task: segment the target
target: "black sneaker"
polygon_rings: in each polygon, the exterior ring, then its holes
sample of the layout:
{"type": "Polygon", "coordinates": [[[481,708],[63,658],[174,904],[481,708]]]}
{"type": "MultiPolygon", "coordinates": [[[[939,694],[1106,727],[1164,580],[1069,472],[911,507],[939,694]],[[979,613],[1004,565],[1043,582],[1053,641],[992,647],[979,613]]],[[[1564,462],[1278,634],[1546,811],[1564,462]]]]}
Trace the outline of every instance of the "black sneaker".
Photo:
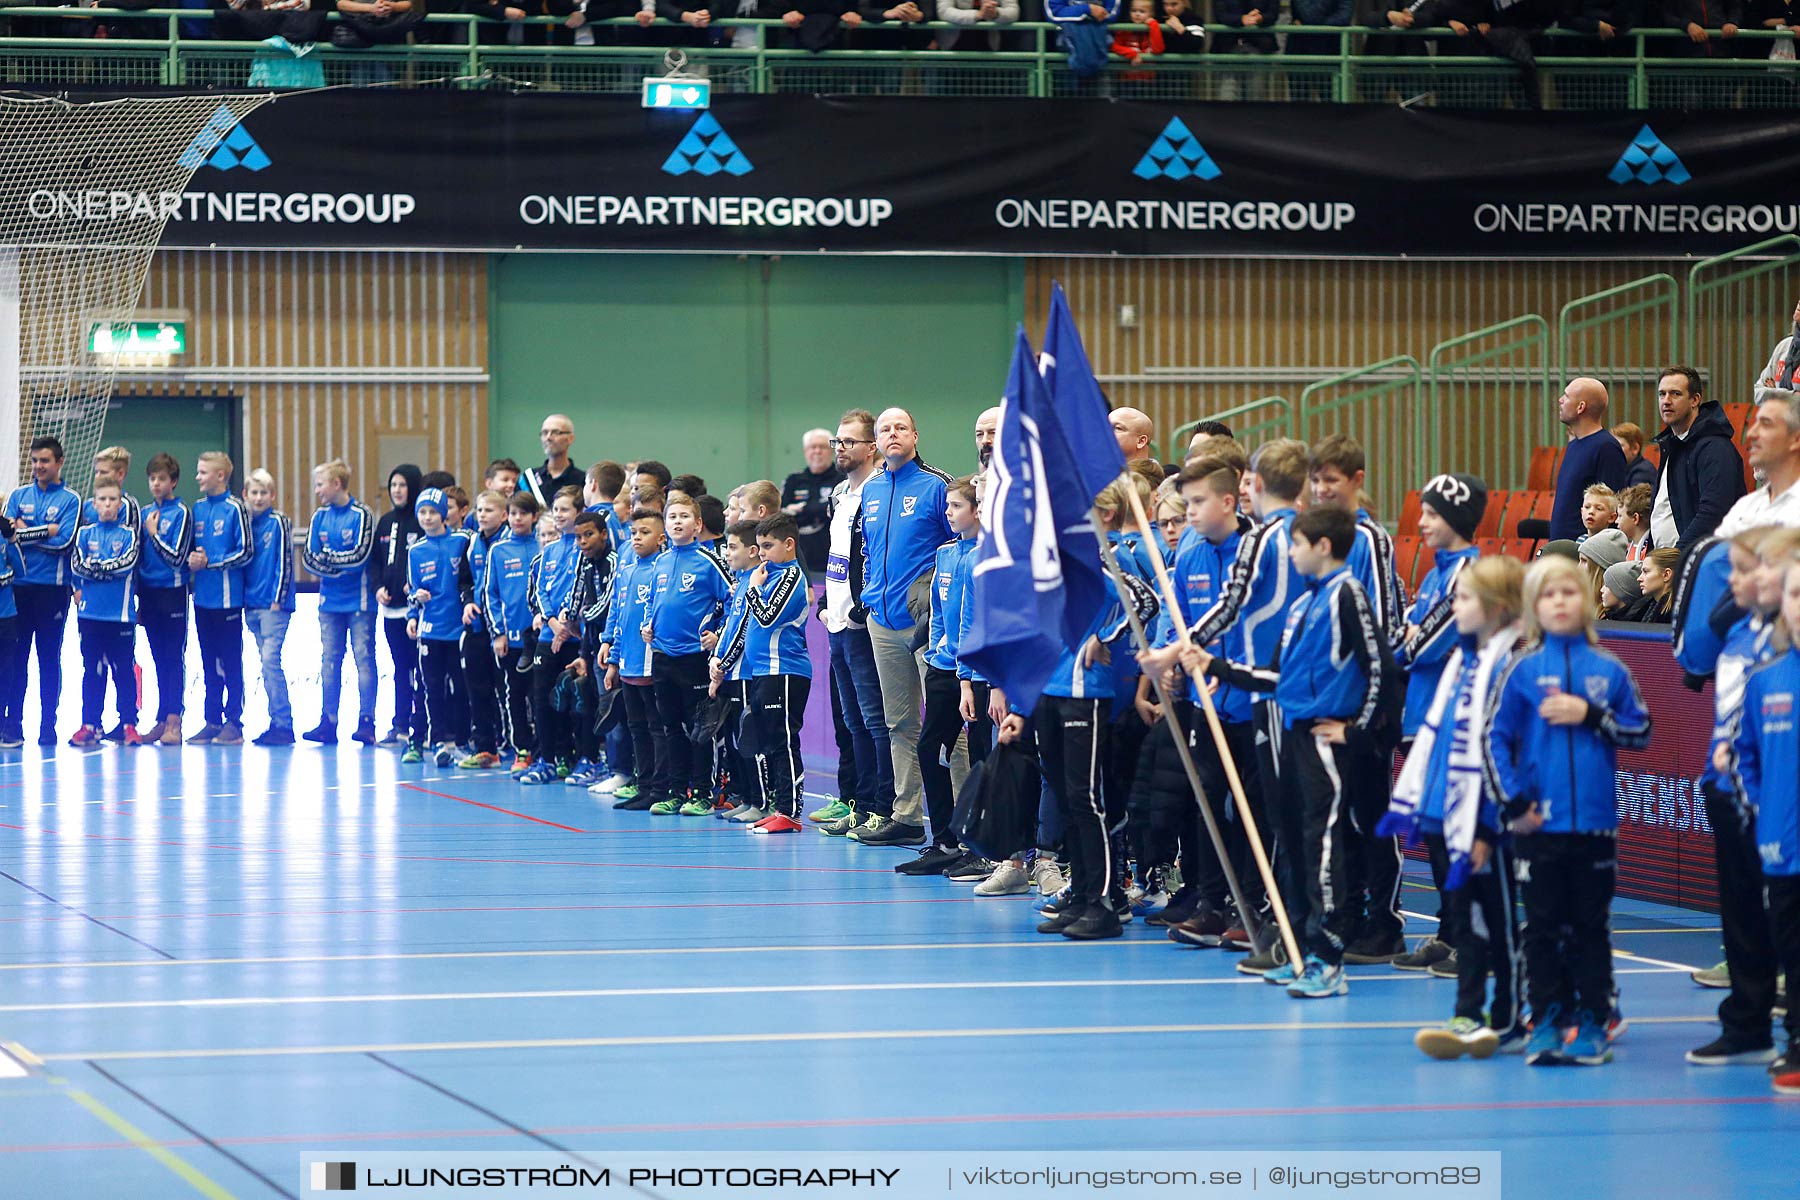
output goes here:
{"type": "Polygon", "coordinates": [[[38,746],[56,746],[59,741],[54,726],[41,726],[37,741],[38,746]]]}
{"type": "Polygon", "coordinates": [[[1344,949],[1343,962],[1362,965],[1391,963],[1408,951],[1404,939],[1397,935],[1390,938],[1376,935],[1357,940],[1344,949]]]}
{"type": "Polygon", "coordinates": [[[1072,902],[1036,927],[1036,931],[1041,934],[1059,934],[1077,922],[1085,913],[1088,906],[1081,902],[1072,902]]]}
{"type": "Polygon", "coordinates": [[[263,733],[253,739],[253,744],[264,746],[279,746],[294,745],[295,739],[292,729],[284,726],[271,726],[263,733]]]}
{"type": "Polygon", "coordinates": [[[372,746],[376,744],[376,736],[374,722],[370,720],[360,722],[352,736],[352,741],[365,745],[372,746]]]}
{"type": "Polygon", "coordinates": [[[934,846],[923,851],[912,861],[900,864],[893,869],[896,873],[907,876],[941,876],[946,869],[960,861],[964,855],[956,847],[934,846]]]}
{"type": "Polygon", "coordinates": [[[409,731],[396,725],[379,740],[372,744],[382,748],[395,748],[404,746],[409,743],[409,731]]]}
{"type": "Polygon", "coordinates": [[[1156,926],[1171,926],[1178,925],[1192,917],[1201,905],[1201,898],[1197,890],[1183,887],[1174,894],[1164,908],[1148,915],[1144,919],[1146,924],[1156,926]]]}
{"type": "Polygon", "coordinates": [[[953,882],[973,883],[985,880],[994,872],[997,864],[973,852],[963,852],[958,860],[944,871],[944,875],[953,882]]]}
{"type": "Polygon", "coordinates": [[[1285,962],[1286,956],[1282,946],[1278,943],[1267,951],[1257,952],[1235,964],[1235,968],[1238,972],[1254,976],[1261,976],[1285,962]]]}
{"type": "Polygon", "coordinates": [[[1118,916],[1106,904],[1094,904],[1086,907],[1080,917],[1061,930],[1062,936],[1075,940],[1099,940],[1122,936],[1123,926],[1118,916]]]}
{"type": "Polygon", "coordinates": [[[1435,964],[1452,957],[1453,951],[1449,944],[1435,937],[1431,937],[1421,941],[1413,951],[1393,959],[1390,965],[1396,969],[1410,971],[1427,971],[1435,964]]]}
{"type": "Polygon", "coordinates": [[[1428,969],[1431,975],[1438,978],[1455,979],[1459,978],[1459,968],[1457,955],[1453,950],[1448,956],[1432,964],[1428,969]]]}
{"type": "Polygon", "coordinates": [[[659,801],[658,796],[646,791],[640,791],[637,795],[624,800],[616,801],[612,806],[613,810],[630,811],[646,811],[659,801]]]}
{"type": "Polygon", "coordinates": [[[882,828],[857,839],[864,845],[887,846],[909,846],[922,844],[925,838],[925,829],[921,826],[889,821],[882,828]]]}
{"type": "Polygon", "coordinates": [[[338,735],[336,722],[322,719],[319,725],[302,736],[308,741],[323,744],[336,744],[338,740],[338,735]]]}
{"type": "Polygon", "coordinates": [[[1792,1074],[1800,1071],[1800,1052],[1796,1052],[1790,1044],[1790,1049],[1772,1061],[1767,1068],[1768,1073],[1772,1075],[1792,1074]]]}
{"type": "Polygon", "coordinates": [[[124,727],[122,722],[102,735],[102,740],[106,742],[119,743],[124,743],[124,727]]]}
{"type": "Polygon", "coordinates": [[[1759,1039],[1727,1031],[1713,1041],[1686,1053],[1685,1061],[1693,1065],[1716,1066],[1750,1064],[1765,1065],[1774,1063],[1779,1056],[1769,1038],[1759,1039]]]}

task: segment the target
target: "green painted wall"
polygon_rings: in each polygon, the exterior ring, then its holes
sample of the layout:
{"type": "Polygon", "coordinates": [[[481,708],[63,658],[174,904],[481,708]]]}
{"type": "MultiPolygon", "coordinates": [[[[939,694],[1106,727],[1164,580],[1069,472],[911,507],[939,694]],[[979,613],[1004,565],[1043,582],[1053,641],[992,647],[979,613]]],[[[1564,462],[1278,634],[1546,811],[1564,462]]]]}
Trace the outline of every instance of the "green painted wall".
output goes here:
{"type": "Polygon", "coordinates": [[[681,255],[508,255],[493,256],[490,272],[491,447],[528,465],[542,460],[535,435],[546,412],[567,411],[577,427],[576,461],[653,457],[702,475],[716,491],[758,476],[779,479],[801,466],[800,435],[813,426],[833,427],[844,408],[901,405],[912,409],[921,426],[923,456],[950,471],[973,469],[973,417],[1001,395],[1015,326],[1024,318],[1022,263],[990,258],[752,257],[681,255]]]}

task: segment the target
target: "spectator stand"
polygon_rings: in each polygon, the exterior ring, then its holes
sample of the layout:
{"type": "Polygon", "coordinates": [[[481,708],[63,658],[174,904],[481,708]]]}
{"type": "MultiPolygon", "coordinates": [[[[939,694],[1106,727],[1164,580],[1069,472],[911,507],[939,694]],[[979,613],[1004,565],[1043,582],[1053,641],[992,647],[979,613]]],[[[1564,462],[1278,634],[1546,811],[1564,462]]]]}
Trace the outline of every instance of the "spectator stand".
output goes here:
{"type": "MultiPolygon", "coordinates": [[[[1166,54],[1131,63],[1116,58],[1097,79],[1079,78],[1069,69],[1053,23],[1022,21],[995,27],[1002,49],[981,49],[967,27],[937,21],[914,24],[932,47],[939,32],[963,34],[954,50],[857,48],[860,35],[844,29],[828,48],[817,51],[790,45],[789,28],[779,19],[729,18],[714,22],[709,36],[683,50],[719,93],[866,93],[956,96],[1100,96],[1150,100],[1394,103],[1440,107],[1598,109],[1792,107],[1800,96],[1800,76],[1769,63],[1768,48],[1789,35],[1745,28],[1732,41],[1741,58],[1687,56],[1687,34],[1676,28],[1641,28],[1614,40],[1614,54],[1591,58],[1592,38],[1560,27],[1543,32],[1534,94],[1524,95],[1517,66],[1450,30],[1278,25],[1267,35],[1275,53],[1166,54]]],[[[562,17],[531,15],[515,23],[523,36],[483,41],[496,22],[469,14],[433,12],[403,44],[347,49],[320,41],[313,52],[328,85],[475,86],[511,83],[553,90],[636,93],[643,78],[660,74],[672,24],[658,19],[645,28],[629,17],[589,22],[599,45],[572,46],[562,17]]],[[[242,87],[259,54],[259,44],[194,36],[193,27],[209,28],[217,10],[6,7],[0,20],[0,71],[15,84],[242,87]],[[94,54],[91,31],[107,27],[105,54],[94,54]],[[56,36],[14,36],[35,29],[56,36]]],[[[1211,39],[1243,31],[1234,25],[1208,24],[1211,39]]]]}
{"type": "Polygon", "coordinates": [[[1284,396],[1271,395],[1198,418],[1176,427],[1162,445],[1162,462],[1181,463],[1194,431],[1202,422],[1214,420],[1224,421],[1232,425],[1234,437],[1252,445],[1266,439],[1295,436],[1294,404],[1284,396]],[[1272,407],[1277,410],[1249,423],[1240,423],[1238,418],[1272,407]]]}

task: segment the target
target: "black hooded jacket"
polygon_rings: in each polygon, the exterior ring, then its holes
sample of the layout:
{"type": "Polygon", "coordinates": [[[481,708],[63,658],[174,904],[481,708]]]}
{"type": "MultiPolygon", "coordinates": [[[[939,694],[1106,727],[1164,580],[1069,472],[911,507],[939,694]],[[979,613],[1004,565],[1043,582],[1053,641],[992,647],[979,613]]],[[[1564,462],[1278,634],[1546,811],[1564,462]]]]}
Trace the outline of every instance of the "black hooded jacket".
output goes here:
{"type": "Polygon", "coordinates": [[[1675,522],[1679,533],[1678,549],[1687,546],[1711,534],[1745,490],[1743,459],[1734,443],[1732,428],[1719,402],[1704,401],[1686,438],[1679,438],[1666,425],[1655,439],[1662,453],[1657,488],[1659,494],[1666,479],[1675,522]]]}
{"type": "Polygon", "coordinates": [[[423,473],[415,464],[403,463],[389,471],[386,482],[388,489],[395,475],[404,478],[408,485],[408,498],[403,506],[394,507],[380,517],[376,526],[376,543],[372,557],[380,564],[377,587],[386,589],[392,602],[388,607],[403,607],[405,603],[407,562],[406,553],[410,538],[421,533],[413,507],[421,489],[423,473]]]}

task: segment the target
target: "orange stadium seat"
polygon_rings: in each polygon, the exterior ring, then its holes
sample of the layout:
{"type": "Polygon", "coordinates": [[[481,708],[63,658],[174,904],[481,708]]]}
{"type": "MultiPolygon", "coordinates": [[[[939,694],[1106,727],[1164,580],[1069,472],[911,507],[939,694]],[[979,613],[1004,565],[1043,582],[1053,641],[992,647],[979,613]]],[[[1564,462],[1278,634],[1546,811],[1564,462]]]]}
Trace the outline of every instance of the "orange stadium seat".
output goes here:
{"type": "Polygon", "coordinates": [[[1504,552],[1504,544],[1502,540],[1496,537],[1483,537],[1476,540],[1475,544],[1481,556],[1501,556],[1504,552]]]}
{"type": "Polygon", "coordinates": [[[1419,521],[1421,513],[1421,491],[1416,489],[1406,493],[1397,528],[1397,535],[1416,536],[1419,532],[1419,521]]]}
{"type": "Polygon", "coordinates": [[[1530,490],[1541,491],[1553,488],[1556,471],[1563,452],[1563,446],[1538,446],[1532,451],[1528,475],[1528,486],[1530,490]]]}
{"type": "Polygon", "coordinates": [[[1530,515],[1534,519],[1548,521],[1552,515],[1554,507],[1555,496],[1553,491],[1546,490],[1538,493],[1537,500],[1530,515]]]}
{"type": "Polygon", "coordinates": [[[1515,558],[1522,562],[1529,563],[1534,559],[1538,544],[1535,540],[1522,538],[1511,538],[1505,540],[1502,545],[1502,553],[1509,557],[1515,558]]]}
{"type": "Polygon", "coordinates": [[[1504,510],[1511,495],[1510,491],[1490,490],[1483,517],[1476,531],[1476,540],[1496,537],[1500,531],[1500,524],[1504,510]]]}
{"type": "Polygon", "coordinates": [[[1506,537],[1514,536],[1519,521],[1529,518],[1536,502],[1536,491],[1522,490],[1508,494],[1496,535],[1506,537]]]}
{"type": "Polygon", "coordinates": [[[1400,534],[1393,539],[1395,570],[1401,580],[1408,585],[1409,593],[1412,589],[1413,569],[1420,552],[1421,540],[1416,534],[1400,534]]]}

